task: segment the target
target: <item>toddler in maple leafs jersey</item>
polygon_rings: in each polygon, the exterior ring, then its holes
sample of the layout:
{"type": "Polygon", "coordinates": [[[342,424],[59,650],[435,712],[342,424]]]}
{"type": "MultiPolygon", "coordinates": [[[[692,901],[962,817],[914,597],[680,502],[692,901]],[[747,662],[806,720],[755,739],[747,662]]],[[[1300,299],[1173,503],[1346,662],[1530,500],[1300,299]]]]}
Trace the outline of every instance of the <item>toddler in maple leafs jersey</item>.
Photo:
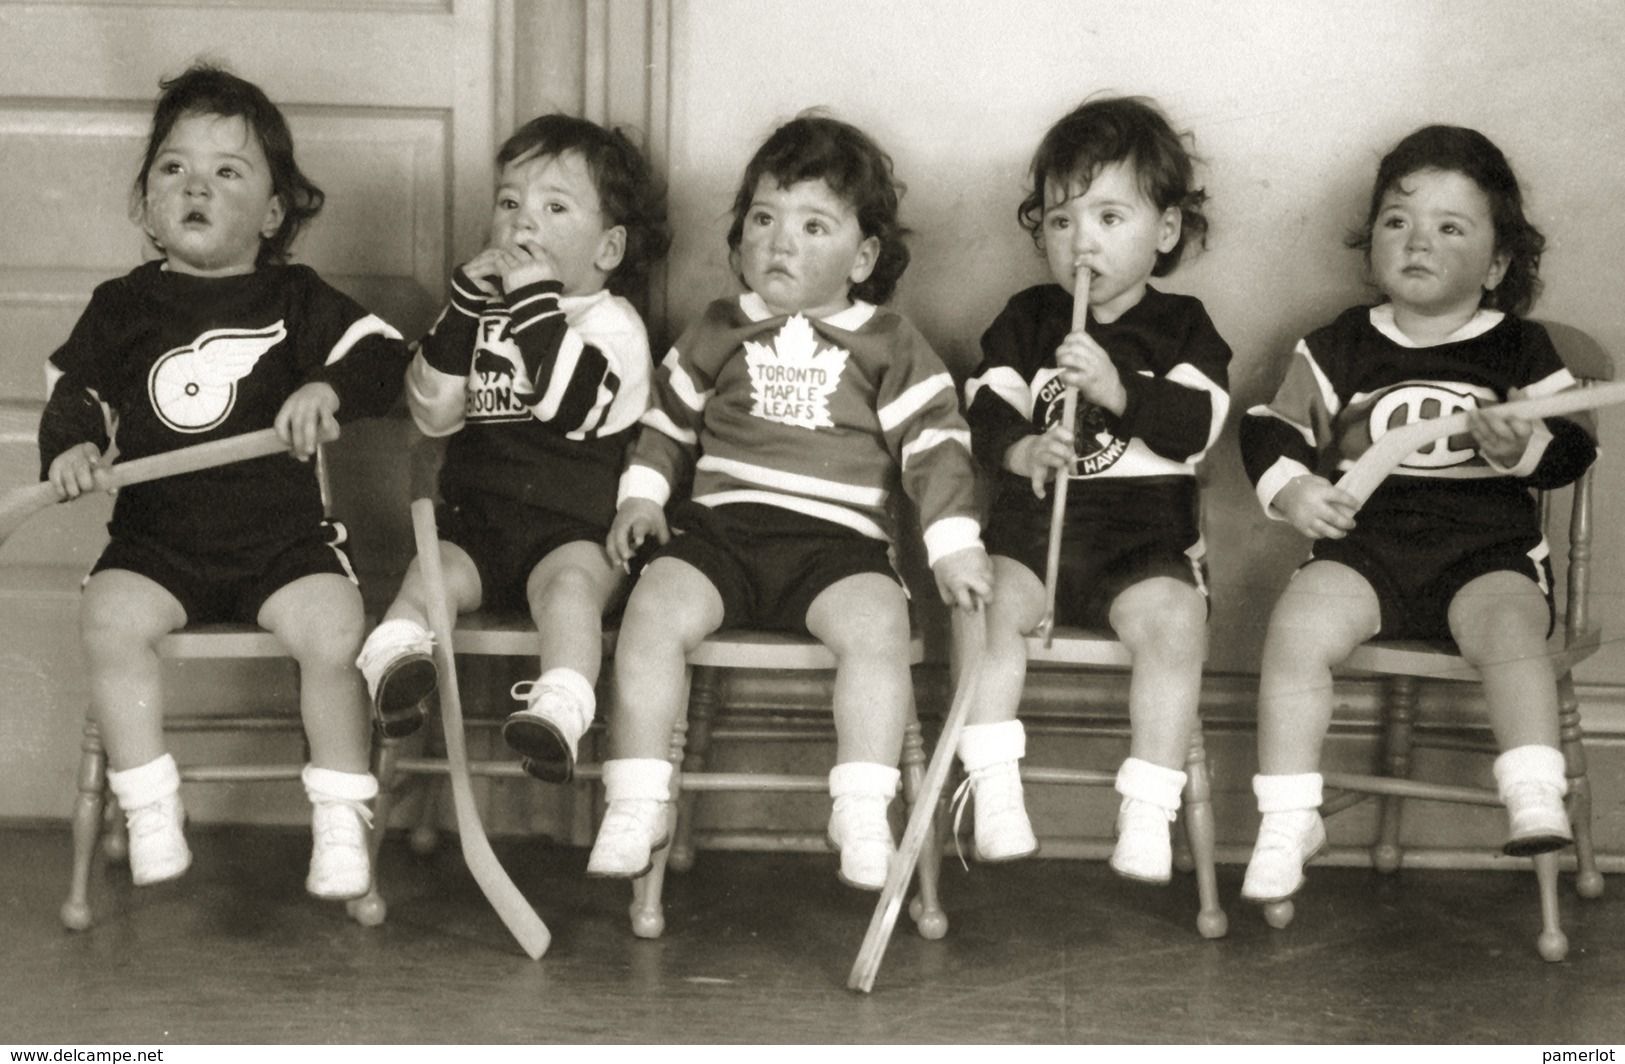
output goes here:
{"type": "Polygon", "coordinates": [[[322,206],[323,194],[298,170],[287,123],[259,88],[222,70],[200,65],[163,84],[132,206],[161,257],[95,289],[88,307],[46,368],[51,390],[38,435],[45,476],[65,499],[95,488],[94,471],[113,442],[122,461],[274,426],[291,452],[126,487],[119,491],[109,527],[111,541],[85,582],[81,618],[93,713],[108,752],[108,783],[128,819],[130,870],[138,886],[180,876],[190,865],[176,763],[164,748],[158,639],[188,623],[231,620],[256,623],[276,634],[300,666],[301,712],[311,757],[301,776],[313,806],[314,847],[306,887],[321,898],[355,898],[368,892],[372,880],[366,829],[378,783],[369,772],[370,739],[364,687],[352,662],[364,631],[363,605],[338,524],[326,520],[312,456],[341,420],[385,414],[398,395],[408,355],[399,333],[300,265],[286,264],[291,241],[322,206]]]}
{"type": "Polygon", "coordinates": [[[641,877],[667,837],[671,733],[685,705],[685,658],[707,635],[721,628],[752,626],[813,635],[838,659],[833,702],[837,744],[829,838],[840,851],[840,879],[859,888],[880,890],[896,847],[886,813],[899,783],[899,761],[911,694],[908,602],[888,553],[894,534],[888,488],[899,481],[918,509],[940,594],[959,608],[974,608],[991,589],[975,511],[970,442],[950,374],[911,323],[884,307],[909,259],[897,215],[900,190],[887,155],[861,130],[824,116],[803,115],[776,130],[751,159],[736,197],[728,240],[746,292],[712,303],[669,352],[657,373],[655,396],[620,486],[621,501],[608,546],[623,560],[651,533],[663,543],[634,588],[621,626],[615,661],[617,702],[603,778],[609,805],[587,866],[589,875],[641,877]],[[669,530],[664,505],[692,474],[692,497],[672,509],[669,530]]]}
{"type": "Polygon", "coordinates": [[[1531,488],[1559,487],[1582,475],[1597,454],[1588,416],[1530,421],[1498,413],[1495,403],[1562,391],[1575,383],[1542,327],[1521,318],[1535,299],[1544,238],[1525,218],[1519,185],[1503,153],[1477,130],[1430,125],[1405,137],[1380,163],[1365,225],[1349,244],[1365,252],[1370,277],[1386,299],[1350,309],[1300,341],[1274,400],[1249,411],[1240,428],[1244,464],[1266,511],[1314,540],[1312,558],[1299,569],[1272,612],[1261,668],[1257,797],[1262,819],[1242,896],[1262,904],[1287,898],[1303,885],[1303,864],[1325,846],[1319,754],[1332,714],[1332,668],[1370,638],[1451,640],[1482,675],[1492,729],[1501,750],[1493,771],[1510,820],[1507,854],[1545,853],[1571,842],[1554,670],[1545,648],[1555,617],[1548,553],[1531,488]],[[1471,430],[1409,456],[1361,507],[1331,481],[1390,427],[1466,411],[1471,430]]]}
{"type": "Polygon", "coordinates": [[[968,775],[958,799],[974,798],[975,853],[983,861],[1011,860],[1037,852],[1017,769],[1026,741],[1018,712],[1027,664],[1025,639],[1042,621],[1047,605],[1045,578],[1053,503],[1045,500],[1045,482],[1070,469],[1055,606],[1057,623],[1112,630],[1132,655],[1130,752],[1115,778],[1121,801],[1110,868],[1128,878],[1161,884],[1171,878],[1170,824],[1180,807],[1200,691],[1208,606],[1196,471],[1226,419],[1229,351],[1197,298],[1158,291],[1147,282],[1176,268],[1188,243],[1203,241],[1208,226],[1185,145],[1152,103],[1134,97],[1087,100],[1049,129],[1036,152],[1019,218],[1047,260],[1052,282],[1016,294],[982,337],[984,359],[966,384],[968,417],[994,502],[986,536],[996,575],[983,684],[956,751],[968,775]],[[1089,271],[1087,325],[1071,331],[1079,268],[1089,271]],[[1064,390],[1078,388],[1076,423],[1063,425],[1064,390]]]}
{"type": "MultiPolygon", "coordinates": [[[[616,484],[638,419],[647,410],[651,360],[645,326],[626,295],[637,292],[667,244],[662,192],[642,154],[625,135],[575,117],[549,113],[521,126],[500,149],[489,246],[453,272],[450,303],[419,347],[407,376],[407,398],[416,425],[429,437],[449,437],[439,477],[441,554],[448,601],[458,613],[482,607],[527,610],[541,632],[540,679],[516,684],[513,694],[525,704],[504,722],[503,735],[531,775],[558,783],[572,778],[579,740],[595,716],[604,611],[624,588],[625,574],[603,548],[615,510],[616,484]]],[[[358,662],[367,679],[382,730],[397,735],[416,730],[435,680],[422,574],[415,560],[384,620],[369,637],[358,662]]]]}

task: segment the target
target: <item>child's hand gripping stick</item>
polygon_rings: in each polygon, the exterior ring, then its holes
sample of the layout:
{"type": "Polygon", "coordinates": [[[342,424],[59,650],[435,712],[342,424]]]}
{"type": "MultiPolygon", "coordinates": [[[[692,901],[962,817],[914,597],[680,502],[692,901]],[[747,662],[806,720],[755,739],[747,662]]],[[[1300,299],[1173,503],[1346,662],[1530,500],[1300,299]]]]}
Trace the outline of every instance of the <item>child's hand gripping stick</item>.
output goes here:
{"type": "Polygon", "coordinates": [[[446,593],[434,512],[434,471],[439,449],[420,444],[413,453],[411,517],[429,624],[434,636],[439,699],[454,806],[464,861],[489,902],[529,957],[539,960],[550,944],[550,932],[503,869],[491,847],[477,812],[469,771],[452,636],[453,618],[446,593]]]}
{"type": "MultiPolygon", "coordinates": [[[[273,427],[249,433],[181,448],[147,457],[97,468],[94,474],[97,491],[110,491],[136,484],[285,452],[289,449],[273,427]]],[[[10,538],[29,518],[59,501],[55,488],[48,480],[0,495],[0,545],[10,538]]]]}
{"type": "Polygon", "coordinates": [[[892,860],[886,881],[849,978],[847,988],[867,993],[871,991],[927,836],[933,827],[935,813],[971,706],[976,700],[986,642],[986,616],[983,610],[968,612],[955,610],[953,616],[954,637],[960,672],[952,703],[914,803],[898,851],[892,860]]]}
{"type": "MultiPolygon", "coordinates": [[[[1052,644],[1061,545],[1068,488],[1072,467],[1070,461],[1066,469],[1058,470],[1053,494],[1051,523],[1048,544],[1045,582],[1046,610],[1035,632],[1043,638],[1046,649],[1052,644]]],[[[1078,268],[1075,283],[1071,327],[1072,332],[1082,331],[1086,327],[1091,274],[1087,266],[1078,268]]],[[[1062,425],[1070,432],[1074,429],[1078,396],[1076,387],[1067,385],[1063,393],[1062,425]]]]}
{"type": "MultiPolygon", "coordinates": [[[[1387,475],[1410,455],[1436,441],[1468,430],[1467,413],[1459,413],[1451,416],[1420,421],[1389,430],[1376,440],[1337,481],[1337,486],[1363,504],[1387,475]]],[[[1625,402],[1625,381],[1568,390],[1554,395],[1513,401],[1496,407],[1501,413],[1534,420],[1625,402]]]]}

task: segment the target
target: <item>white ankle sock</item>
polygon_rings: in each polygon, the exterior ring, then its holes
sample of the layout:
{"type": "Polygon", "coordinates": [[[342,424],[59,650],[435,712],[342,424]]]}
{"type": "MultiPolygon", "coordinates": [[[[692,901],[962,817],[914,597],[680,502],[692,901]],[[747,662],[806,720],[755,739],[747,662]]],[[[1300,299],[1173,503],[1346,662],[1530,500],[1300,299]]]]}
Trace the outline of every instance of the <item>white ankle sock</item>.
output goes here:
{"type": "Polygon", "coordinates": [[[1023,725],[1018,719],[988,724],[967,725],[962,730],[957,749],[957,753],[966,772],[974,772],[1002,762],[1021,760],[1025,755],[1025,734],[1023,725]]]}
{"type": "Polygon", "coordinates": [[[672,763],[664,759],[644,758],[611,759],[603,763],[602,776],[606,801],[641,800],[669,801],[672,763]]]}

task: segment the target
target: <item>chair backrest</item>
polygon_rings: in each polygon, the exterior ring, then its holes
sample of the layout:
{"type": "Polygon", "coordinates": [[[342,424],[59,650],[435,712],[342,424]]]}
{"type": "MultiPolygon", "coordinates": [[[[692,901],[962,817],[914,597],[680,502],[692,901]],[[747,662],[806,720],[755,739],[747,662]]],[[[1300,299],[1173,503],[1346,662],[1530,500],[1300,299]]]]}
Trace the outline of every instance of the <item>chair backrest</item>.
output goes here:
{"type": "MultiPolygon", "coordinates": [[[[1567,565],[1564,601],[1561,605],[1565,642],[1573,644],[1592,628],[1589,596],[1592,562],[1594,467],[1572,484],[1567,539],[1567,565]]],[[[1615,362],[1595,339],[1580,329],[1564,323],[1545,321],[1544,325],[1564,363],[1583,386],[1612,381],[1615,377],[1615,362]]],[[[1555,491],[1540,492],[1541,525],[1550,533],[1555,491]]]]}

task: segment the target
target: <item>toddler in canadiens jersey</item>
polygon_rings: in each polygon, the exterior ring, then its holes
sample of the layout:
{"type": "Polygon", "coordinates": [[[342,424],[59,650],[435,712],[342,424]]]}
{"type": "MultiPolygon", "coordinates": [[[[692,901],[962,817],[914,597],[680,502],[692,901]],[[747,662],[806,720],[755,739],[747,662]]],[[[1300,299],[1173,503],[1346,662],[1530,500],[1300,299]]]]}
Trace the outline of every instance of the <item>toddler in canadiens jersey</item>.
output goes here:
{"type": "Polygon", "coordinates": [[[669,353],[657,373],[655,398],[622,481],[609,550],[625,560],[651,532],[665,545],[647,566],[627,605],[615,658],[617,705],[603,777],[609,806],[589,860],[588,874],[637,878],[651,868],[653,851],[667,841],[671,733],[685,704],[685,658],[707,635],[723,627],[756,626],[810,634],[830,647],[838,661],[833,701],[837,744],[829,838],[840,851],[840,878],[863,889],[881,889],[895,845],[886,812],[900,780],[897,769],[910,699],[909,624],[905,592],[888,556],[893,533],[887,487],[898,478],[920,513],[930,563],[945,601],[973,609],[989,592],[988,562],[979,537],[968,436],[950,374],[909,321],[883,307],[909,260],[896,214],[900,190],[887,155],[861,130],[826,117],[803,116],[777,129],[750,161],[735,200],[729,243],[747,292],[712,304],[669,353]],[[663,506],[692,471],[692,497],[666,517],[663,506]]]}
{"type": "Polygon", "coordinates": [[[1349,244],[1364,250],[1371,279],[1386,298],[1375,306],[1356,306],[1300,341],[1274,400],[1249,411],[1240,428],[1244,465],[1267,512],[1314,540],[1312,559],[1297,571],[1271,615],[1260,676],[1259,770],[1253,784],[1263,820],[1241,893],[1262,904],[1288,898],[1302,886],[1304,863],[1325,845],[1319,753],[1332,715],[1332,669],[1368,638],[1452,640],[1482,676],[1492,729],[1502,751],[1493,770],[1510,822],[1506,853],[1520,856],[1550,851],[1571,842],[1554,670],[1544,644],[1554,622],[1551,568],[1531,488],[1560,487],[1581,475],[1597,454],[1588,416],[1530,421],[1500,414],[1494,405],[1512,398],[1553,394],[1575,384],[1542,326],[1522,319],[1536,296],[1543,237],[1525,218],[1518,183],[1502,152],[1479,132],[1433,125],[1405,137],[1380,163],[1364,228],[1349,244]],[[1362,506],[1330,481],[1390,427],[1460,411],[1468,413],[1470,435],[1449,438],[1408,457],[1362,506]]]}
{"type": "Polygon", "coordinates": [[[1147,283],[1175,269],[1188,243],[1203,240],[1207,225],[1192,163],[1181,139],[1149,101],[1108,97],[1085,102],[1049,129],[1032,160],[1030,192],[1018,214],[1047,260],[1053,282],[1017,293],[981,339],[985,358],[967,384],[968,413],[977,454],[993,479],[994,505],[987,532],[996,583],[981,698],[970,714],[958,748],[974,803],[975,852],[982,861],[1011,860],[1037,851],[1017,769],[1026,741],[1017,713],[1026,671],[1026,639],[1046,610],[1045,576],[1052,504],[1044,501],[1044,484],[1060,470],[1070,470],[1055,621],[1112,630],[1134,656],[1129,696],[1131,748],[1115,779],[1122,798],[1110,867],[1124,877],[1161,884],[1171,878],[1170,825],[1181,803],[1187,754],[1196,723],[1206,635],[1207,595],[1196,470],[1225,422],[1229,351],[1197,298],[1158,291],[1147,283]],[[1078,269],[1089,271],[1087,326],[1071,331],[1078,269]],[[1062,424],[1064,388],[1079,389],[1075,424],[1062,424]]]}
{"type": "MultiPolygon", "coordinates": [[[[524,124],[500,149],[489,246],[453,273],[450,304],[422,342],[407,374],[407,398],[416,424],[428,437],[450,437],[439,477],[440,550],[448,600],[458,613],[480,608],[528,609],[541,634],[540,678],[516,685],[513,694],[526,704],[507,718],[502,733],[532,775],[556,783],[571,779],[579,740],[594,718],[602,649],[601,617],[626,580],[603,548],[615,510],[615,489],[632,431],[647,407],[651,362],[646,330],[626,294],[636,292],[667,245],[662,194],[644,157],[623,134],[571,116],[551,113],[524,124]]],[[[381,725],[387,734],[408,734],[422,721],[422,700],[436,685],[421,570],[414,560],[382,624],[369,636],[359,660],[381,725]]]]}
{"type": "Polygon", "coordinates": [[[85,312],[46,367],[53,388],[39,430],[45,474],[65,499],[93,488],[111,425],[121,460],[274,426],[292,452],[124,488],[117,494],[108,546],[85,583],[81,615],[93,714],[109,756],[108,783],[128,819],[131,875],[137,885],[178,877],[190,865],[177,767],[164,747],[158,639],[189,622],[254,621],[277,635],[300,666],[301,713],[311,756],[302,778],[313,805],[314,848],[306,887],[320,897],[363,896],[371,886],[366,802],[375,796],[364,687],[352,662],[364,628],[364,609],[338,526],[326,520],[311,457],[320,441],[337,435],[336,420],[384,414],[397,396],[408,353],[398,333],[303,267],[285,262],[300,227],[321,209],[323,194],[298,170],[284,117],[256,86],[220,70],[198,66],[163,84],[135,194],[135,210],[160,258],[96,289],[85,312]]]}

